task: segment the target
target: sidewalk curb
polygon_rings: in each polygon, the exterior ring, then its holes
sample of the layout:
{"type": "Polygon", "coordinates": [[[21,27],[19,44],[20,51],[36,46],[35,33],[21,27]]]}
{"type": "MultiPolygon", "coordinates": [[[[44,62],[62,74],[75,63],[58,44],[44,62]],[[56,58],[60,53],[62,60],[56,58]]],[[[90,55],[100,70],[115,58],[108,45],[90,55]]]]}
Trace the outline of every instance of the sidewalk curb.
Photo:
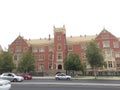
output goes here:
{"type": "MultiPolygon", "coordinates": [[[[101,79],[112,80],[120,80],[120,78],[116,77],[107,77],[109,78],[105,77],[97,77],[97,79],[101,79]]],[[[47,76],[43,77],[45,76],[41,77],[34,77],[33,75],[33,79],[44,79],[42,80],[47,79],[55,79],[55,77],[48,77],[50,76],[46,77],[47,76]]],[[[95,77],[83,77],[79,78],[72,78],[73,80],[86,79],[95,79],[95,77]]]]}

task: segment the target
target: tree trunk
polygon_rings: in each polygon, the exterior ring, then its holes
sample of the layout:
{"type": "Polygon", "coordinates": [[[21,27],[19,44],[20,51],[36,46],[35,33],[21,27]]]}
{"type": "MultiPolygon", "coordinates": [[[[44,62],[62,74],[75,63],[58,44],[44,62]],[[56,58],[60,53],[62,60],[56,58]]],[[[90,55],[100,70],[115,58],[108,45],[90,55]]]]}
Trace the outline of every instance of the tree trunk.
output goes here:
{"type": "Polygon", "coordinates": [[[94,72],[94,76],[96,80],[97,78],[97,74],[95,66],[93,69],[95,70],[93,70],[94,72]]]}

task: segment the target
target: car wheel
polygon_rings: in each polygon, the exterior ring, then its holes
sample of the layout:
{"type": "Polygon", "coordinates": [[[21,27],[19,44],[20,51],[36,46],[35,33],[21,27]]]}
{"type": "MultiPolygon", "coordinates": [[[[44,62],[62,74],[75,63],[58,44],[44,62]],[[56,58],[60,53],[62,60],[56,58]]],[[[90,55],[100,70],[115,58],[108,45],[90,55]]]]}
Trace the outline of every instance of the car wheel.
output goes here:
{"type": "Polygon", "coordinates": [[[17,81],[16,77],[13,81],[13,82],[17,82],[17,81]]]}
{"type": "Polygon", "coordinates": [[[70,78],[67,78],[67,80],[70,80],[70,78]]]}
{"type": "Polygon", "coordinates": [[[56,80],[59,80],[59,78],[56,78],[56,80]]]}
{"type": "Polygon", "coordinates": [[[27,80],[29,78],[25,77],[24,79],[27,80]]]}

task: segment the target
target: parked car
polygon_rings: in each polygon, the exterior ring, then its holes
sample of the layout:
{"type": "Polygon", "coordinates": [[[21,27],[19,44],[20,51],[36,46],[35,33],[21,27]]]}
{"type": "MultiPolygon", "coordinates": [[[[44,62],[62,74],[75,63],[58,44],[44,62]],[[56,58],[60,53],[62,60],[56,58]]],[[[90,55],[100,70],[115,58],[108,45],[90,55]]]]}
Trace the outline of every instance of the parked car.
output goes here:
{"type": "Polygon", "coordinates": [[[11,82],[8,80],[0,79],[0,90],[10,90],[11,88],[11,82]]]}
{"type": "Polygon", "coordinates": [[[29,74],[25,73],[21,73],[17,75],[21,76],[26,80],[31,80],[32,78],[33,77],[29,74]]]}
{"type": "Polygon", "coordinates": [[[70,80],[71,78],[72,77],[63,73],[59,73],[55,75],[55,79],[58,80],[63,80],[61,79],[66,80],[70,80]]]}
{"type": "Polygon", "coordinates": [[[24,80],[25,79],[21,76],[17,76],[16,74],[12,73],[4,73],[0,75],[0,78],[9,80],[15,82],[20,82],[24,80]]]}

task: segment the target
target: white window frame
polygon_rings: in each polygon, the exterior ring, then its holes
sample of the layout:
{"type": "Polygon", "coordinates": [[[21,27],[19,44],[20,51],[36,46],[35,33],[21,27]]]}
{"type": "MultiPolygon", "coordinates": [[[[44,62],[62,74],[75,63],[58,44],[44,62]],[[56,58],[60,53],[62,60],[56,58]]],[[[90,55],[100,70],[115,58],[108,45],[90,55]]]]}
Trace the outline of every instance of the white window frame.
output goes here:
{"type": "Polygon", "coordinates": [[[32,53],[33,51],[34,53],[39,51],[38,50],[36,47],[33,47],[32,49],[32,53]]]}
{"type": "Polygon", "coordinates": [[[40,47],[39,50],[39,52],[45,52],[44,48],[42,47],[40,47]]]}
{"type": "Polygon", "coordinates": [[[60,44],[57,45],[57,50],[62,50],[62,45],[60,44]]]}
{"type": "Polygon", "coordinates": [[[39,60],[42,61],[44,60],[44,55],[40,55],[39,60]]]}
{"type": "Polygon", "coordinates": [[[63,55],[62,52],[58,52],[60,53],[57,53],[57,60],[60,61],[63,59],[63,55]]]}
{"type": "Polygon", "coordinates": [[[116,40],[114,43],[113,41],[113,47],[115,48],[119,48],[119,44],[116,40]]]}
{"type": "Polygon", "coordinates": [[[110,47],[110,41],[103,41],[103,47],[105,48],[106,47],[110,47]]]}

